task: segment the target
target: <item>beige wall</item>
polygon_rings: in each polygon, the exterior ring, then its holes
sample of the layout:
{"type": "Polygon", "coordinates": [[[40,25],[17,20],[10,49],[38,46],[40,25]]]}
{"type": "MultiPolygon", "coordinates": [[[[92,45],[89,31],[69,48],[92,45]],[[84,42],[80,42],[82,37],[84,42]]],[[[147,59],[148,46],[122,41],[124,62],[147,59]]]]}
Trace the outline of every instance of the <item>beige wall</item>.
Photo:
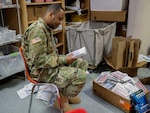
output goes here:
{"type": "Polygon", "coordinates": [[[140,53],[146,55],[149,53],[150,55],[149,47],[150,49],[150,0],[129,0],[129,12],[128,19],[127,32],[127,36],[130,36],[141,39],[142,41],[141,50],[140,48],[140,53]]]}

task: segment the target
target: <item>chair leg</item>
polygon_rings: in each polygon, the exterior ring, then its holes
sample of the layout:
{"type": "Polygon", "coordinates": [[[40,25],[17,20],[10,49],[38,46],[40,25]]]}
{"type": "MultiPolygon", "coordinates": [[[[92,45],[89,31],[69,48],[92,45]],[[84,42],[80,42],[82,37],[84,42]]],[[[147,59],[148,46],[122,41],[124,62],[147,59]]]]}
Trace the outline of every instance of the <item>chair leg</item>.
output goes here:
{"type": "Polygon", "coordinates": [[[32,103],[34,91],[34,90],[37,85],[39,89],[39,86],[44,85],[51,85],[56,88],[57,93],[58,101],[60,108],[60,113],[64,113],[62,107],[62,101],[60,97],[59,91],[57,87],[58,86],[53,85],[55,84],[43,83],[36,83],[38,84],[34,84],[34,87],[33,85],[32,90],[30,100],[28,113],[31,113],[32,103]]]}
{"type": "Polygon", "coordinates": [[[32,89],[31,96],[30,100],[28,113],[31,113],[32,102],[33,98],[34,90],[37,85],[34,85],[32,89]]]}

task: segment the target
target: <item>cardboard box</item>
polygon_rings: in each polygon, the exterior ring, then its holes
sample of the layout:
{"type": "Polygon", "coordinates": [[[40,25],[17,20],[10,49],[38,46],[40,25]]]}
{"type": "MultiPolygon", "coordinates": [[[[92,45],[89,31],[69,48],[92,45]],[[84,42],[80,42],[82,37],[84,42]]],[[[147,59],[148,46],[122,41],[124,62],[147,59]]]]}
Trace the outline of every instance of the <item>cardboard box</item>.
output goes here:
{"type": "Polygon", "coordinates": [[[121,11],[127,9],[128,4],[128,0],[91,0],[90,3],[91,11],[121,11]]]}
{"type": "Polygon", "coordinates": [[[125,54],[126,48],[126,39],[121,37],[116,37],[112,39],[112,51],[111,60],[113,64],[116,68],[123,67],[124,65],[125,54]]]}
{"type": "Polygon", "coordinates": [[[28,21],[34,21],[38,19],[38,18],[43,16],[47,7],[48,6],[28,6],[27,10],[28,16],[28,21]]]}
{"type": "MultiPolygon", "coordinates": [[[[131,49],[131,52],[128,52],[131,53],[132,51],[133,55],[132,53],[133,58],[132,61],[132,65],[129,64],[128,68],[129,66],[133,67],[131,66],[136,66],[138,58],[138,56],[141,44],[141,40],[139,39],[137,39],[129,37],[128,39],[132,42],[134,42],[134,44],[129,44],[133,46],[131,47],[130,45],[131,49]],[[133,48],[135,49],[132,49],[133,48]]],[[[130,60],[130,59],[129,58],[129,60],[130,60]]]]}
{"type": "Polygon", "coordinates": [[[136,67],[137,62],[138,58],[139,50],[140,50],[141,40],[139,39],[128,37],[121,37],[115,36],[112,40],[112,52],[110,58],[109,58],[115,68],[117,69],[121,67],[136,67]]]}
{"type": "MultiPolygon", "coordinates": [[[[127,113],[131,113],[133,109],[131,106],[131,101],[119,95],[118,95],[110,90],[107,89],[100,85],[94,81],[93,82],[93,92],[108,102],[112,104],[117,107],[123,111],[127,113]]],[[[146,94],[147,99],[148,99],[149,91],[147,91],[146,94]]]]}
{"type": "Polygon", "coordinates": [[[87,16],[87,14],[78,15],[76,14],[72,14],[71,17],[72,22],[81,22],[88,21],[87,16]]]}
{"type": "Polygon", "coordinates": [[[127,18],[127,12],[125,11],[91,11],[91,20],[104,21],[110,21],[121,22],[125,22],[127,18]]]}
{"type": "Polygon", "coordinates": [[[150,77],[141,79],[139,80],[145,85],[149,85],[150,83],[150,77]]]}
{"type": "Polygon", "coordinates": [[[133,76],[137,76],[137,69],[141,67],[146,67],[147,63],[146,61],[141,62],[136,64],[136,66],[134,67],[122,67],[116,68],[111,61],[110,57],[106,57],[108,58],[104,58],[107,64],[111,67],[116,70],[118,70],[122,72],[124,72],[131,76],[132,77],[133,76]]]}

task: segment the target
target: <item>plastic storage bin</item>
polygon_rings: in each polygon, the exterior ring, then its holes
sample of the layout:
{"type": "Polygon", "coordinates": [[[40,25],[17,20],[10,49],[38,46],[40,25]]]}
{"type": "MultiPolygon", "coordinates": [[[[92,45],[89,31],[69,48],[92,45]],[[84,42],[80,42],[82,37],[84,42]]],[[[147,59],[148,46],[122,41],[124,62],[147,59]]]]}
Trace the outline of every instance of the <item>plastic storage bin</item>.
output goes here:
{"type": "Polygon", "coordinates": [[[104,57],[110,54],[112,45],[112,39],[115,35],[116,31],[116,22],[110,23],[100,22],[88,21],[77,25],[74,25],[66,27],[67,40],[68,48],[68,52],[71,52],[80,48],[85,47],[87,52],[87,53],[83,58],[87,60],[90,65],[95,66],[96,66],[102,61],[103,57],[104,57]]]}
{"type": "Polygon", "coordinates": [[[0,54],[1,52],[0,57],[0,74],[2,77],[6,77],[14,74],[25,70],[23,60],[20,53],[19,52],[19,48],[15,46],[11,45],[7,45],[5,46],[1,46],[0,49],[0,54]]]}
{"type": "Polygon", "coordinates": [[[0,29],[0,45],[3,44],[10,42],[16,41],[16,30],[5,30],[7,29],[4,30],[0,29]]]}

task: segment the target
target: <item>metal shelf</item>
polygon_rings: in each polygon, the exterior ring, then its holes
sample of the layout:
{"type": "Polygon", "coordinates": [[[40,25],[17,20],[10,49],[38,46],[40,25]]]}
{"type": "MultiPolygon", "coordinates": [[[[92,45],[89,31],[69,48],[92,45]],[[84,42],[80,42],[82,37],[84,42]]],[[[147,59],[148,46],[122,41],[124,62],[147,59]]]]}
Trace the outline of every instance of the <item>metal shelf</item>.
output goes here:
{"type": "Polygon", "coordinates": [[[16,5],[18,4],[13,4],[11,5],[4,5],[0,6],[0,9],[5,9],[12,8],[16,8],[21,7],[16,5]]]}
{"type": "Polygon", "coordinates": [[[22,34],[21,26],[20,15],[20,9],[19,11],[20,7],[18,0],[16,0],[16,4],[8,5],[1,5],[0,8],[0,15],[2,23],[3,28],[4,27],[4,23],[3,10],[4,9],[16,8],[17,10],[18,26],[19,28],[19,33],[22,34]]]}
{"type": "MultiPolygon", "coordinates": [[[[18,0],[14,0],[17,2],[15,4],[7,5],[1,5],[0,8],[0,14],[2,27],[6,26],[5,25],[5,23],[4,18],[5,20],[3,13],[3,11],[6,9],[10,9],[12,8],[16,9],[17,15],[17,23],[18,21],[17,25],[18,23],[19,35],[18,35],[19,37],[22,33],[21,27],[20,14],[20,6],[18,0]]],[[[0,41],[0,46],[8,46],[10,44],[15,43],[20,41],[18,37],[18,40],[17,37],[15,41],[15,39],[11,41],[8,41],[7,43],[7,41],[3,43],[1,42],[0,41]]],[[[4,76],[0,75],[0,80],[1,80],[8,77],[13,75],[13,73],[11,74],[10,74],[6,76],[4,76]]],[[[17,71],[18,71],[18,72],[18,73],[24,70],[18,70],[20,71],[17,70],[15,71],[13,69],[13,72],[16,73],[16,72],[17,71]]],[[[4,65],[2,64],[0,64],[0,65],[4,65]]],[[[18,58],[17,60],[19,60],[18,58]]],[[[13,62],[13,59],[12,60],[13,62]]]]}
{"type": "Polygon", "coordinates": [[[18,40],[14,40],[16,41],[12,41],[4,43],[0,43],[0,46],[2,46],[14,43],[19,42],[21,41],[18,40]]]}
{"type": "Polygon", "coordinates": [[[39,5],[43,5],[54,4],[59,4],[60,3],[61,5],[61,1],[55,1],[51,2],[47,2],[35,3],[34,2],[30,3],[26,3],[27,6],[39,5]]]}

